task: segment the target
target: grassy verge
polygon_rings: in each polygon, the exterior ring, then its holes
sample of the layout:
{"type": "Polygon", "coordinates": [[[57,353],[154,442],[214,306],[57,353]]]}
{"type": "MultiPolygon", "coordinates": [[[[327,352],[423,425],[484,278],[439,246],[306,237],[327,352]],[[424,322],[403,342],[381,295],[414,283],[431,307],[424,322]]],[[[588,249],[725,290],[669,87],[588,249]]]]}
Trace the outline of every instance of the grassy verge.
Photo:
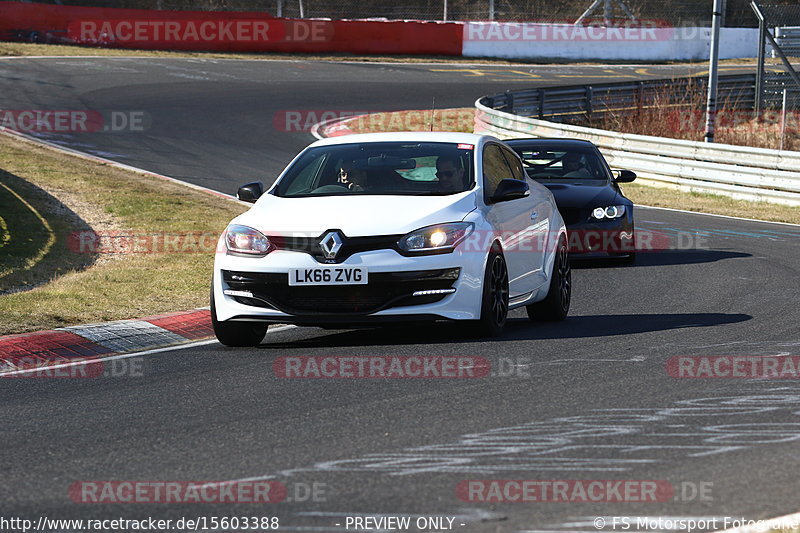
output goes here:
{"type": "Polygon", "coordinates": [[[0,292],[0,324],[0,334],[18,333],[76,324],[138,317],[207,305],[216,238],[230,219],[245,209],[237,204],[168,182],[77,158],[4,136],[0,148],[0,206],[3,222],[0,226],[0,292]]]}
{"type": "Polygon", "coordinates": [[[624,194],[637,204],[732,216],[756,219],[767,221],[800,224],[800,207],[792,207],[763,202],[736,200],[725,196],[705,193],[685,192],[667,188],[650,186],[635,182],[622,185],[624,194]]]}
{"type": "Polygon", "coordinates": [[[65,236],[88,229],[79,217],[66,208],[62,209],[62,216],[57,216],[55,208],[57,201],[43,190],[6,171],[0,170],[0,294],[31,288],[71,270],[81,270],[95,260],[90,254],[78,254],[70,252],[65,236]]]}

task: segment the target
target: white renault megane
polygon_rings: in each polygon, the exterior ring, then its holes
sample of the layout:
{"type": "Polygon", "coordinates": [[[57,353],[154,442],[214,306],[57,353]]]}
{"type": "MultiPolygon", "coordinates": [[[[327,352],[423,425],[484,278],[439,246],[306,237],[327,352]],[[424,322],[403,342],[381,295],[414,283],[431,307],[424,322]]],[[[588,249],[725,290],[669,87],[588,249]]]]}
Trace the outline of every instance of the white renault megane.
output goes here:
{"type": "Polygon", "coordinates": [[[235,218],[222,234],[215,263],[211,295],[213,328],[220,343],[231,346],[247,346],[260,344],[270,323],[348,327],[369,326],[402,321],[461,321],[483,335],[500,335],[510,309],[526,305],[530,319],[561,320],[567,316],[571,295],[571,278],[565,226],[549,190],[527,177],[516,153],[494,137],[459,133],[384,133],[331,138],[315,142],[300,153],[265,193],[260,182],[240,187],[238,199],[256,203],[249,211],[235,218]]]}

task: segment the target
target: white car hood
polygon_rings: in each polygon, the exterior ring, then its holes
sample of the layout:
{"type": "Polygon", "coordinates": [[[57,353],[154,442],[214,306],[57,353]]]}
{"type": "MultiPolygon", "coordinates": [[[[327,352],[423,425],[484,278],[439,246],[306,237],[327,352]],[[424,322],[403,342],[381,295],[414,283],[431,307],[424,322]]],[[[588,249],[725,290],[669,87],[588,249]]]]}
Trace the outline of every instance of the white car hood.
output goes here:
{"type": "Polygon", "coordinates": [[[252,227],[268,235],[294,235],[317,236],[330,229],[339,229],[347,236],[353,237],[360,236],[402,234],[433,224],[460,221],[471,211],[476,208],[475,190],[452,195],[440,196],[389,196],[367,195],[283,198],[268,194],[262,197],[252,209],[236,218],[233,222],[252,227]]]}

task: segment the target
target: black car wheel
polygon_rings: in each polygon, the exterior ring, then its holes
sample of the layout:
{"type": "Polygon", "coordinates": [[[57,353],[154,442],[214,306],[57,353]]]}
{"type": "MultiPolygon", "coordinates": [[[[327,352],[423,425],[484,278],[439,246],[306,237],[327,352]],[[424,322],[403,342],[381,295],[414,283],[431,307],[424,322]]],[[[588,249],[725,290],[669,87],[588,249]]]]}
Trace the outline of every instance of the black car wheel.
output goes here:
{"type": "Polygon", "coordinates": [[[217,319],[213,289],[212,288],[210,303],[211,310],[212,326],[216,337],[221,344],[231,347],[247,347],[258,346],[264,338],[270,325],[256,322],[238,322],[218,321],[217,319]]]}
{"type": "Polygon", "coordinates": [[[526,306],[527,314],[531,320],[560,321],[567,317],[571,301],[572,282],[571,277],[571,269],[566,239],[561,237],[558,243],[548,295],[545,299],[539,302],[526,306]]]}
{"type": "Polygon", "coordinates": [[[506,263],[502,254],[497,252],[491,252],[488,258],[485,271],[482,296],[481,315],[478,329],[481,334],[487,336],[497,336],[501,334],[506,324],[509,305],[508,273],[506,263]]]}

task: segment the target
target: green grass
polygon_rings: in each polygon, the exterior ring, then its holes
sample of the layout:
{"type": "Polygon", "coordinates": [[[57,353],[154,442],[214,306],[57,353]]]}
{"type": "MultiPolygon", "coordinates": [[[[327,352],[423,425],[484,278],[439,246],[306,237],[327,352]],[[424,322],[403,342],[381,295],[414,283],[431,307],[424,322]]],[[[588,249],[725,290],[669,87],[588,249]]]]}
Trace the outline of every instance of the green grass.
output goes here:
{"type": "Polygon", "coordinates": [[[668,188],[656,187],[634,182],[629,184],[621,184],[624,194],[637,204],[732,216],[777,222],[800,224],[800,207],[792,207],[758,201],[737,200],[726,196],[696,192],[684,192],[668,188]]]}
{"type": "Polygon", "coordinates": [[[11,177],[5,174],[0,174],[0,211],[4,216],[0,225],[1,234],[0,239],[0,290],[8,288],[8,279],[13,272],[32,270],[48,254],[56,238],[49,223],[39,212],[35,207],[28,202],[6,183],[11,177]]]}
{"type": "Polygon", "coordinates": [[[90,258],[70,253],[63,237],[71,231],[80,229],[73,221],[57,217],[45,211],[48,200],[52,202],[46,193],[13,175],[6,172],[0,171],[0,248],[0,294],[21,287],[32,286],[71,268],[79,268],[91,260],[90,258]]]}
{"type": "Polygon", "coordinates": [[[4,136],[0,149],[0,196],[2,210],[2,288],[35,288],[0,295],[0,335],[93,322],[132,318],[208,305],[208,294],[216,239],[231,218],[244,211],[244,207],[233,202],[162,180],[59,153],[53,150],[4,136]],[[142,244],[137,248],[130,239],[105,239],[102,246],[80,251],[68,245],[71,233],[86,231],[94,220],[102,221],[102,227],[124,235],[139,236],[142,244]],[[163,244],[151,247],[145,242],[155,234],[161,244],[166,233],[176,239],[166,252],[163,244]],[[67,206],[79,205],[73,214],[52,197],[60,197],[67,206]],[[206,242],[195,246],[200,235],[206,242]]]}

